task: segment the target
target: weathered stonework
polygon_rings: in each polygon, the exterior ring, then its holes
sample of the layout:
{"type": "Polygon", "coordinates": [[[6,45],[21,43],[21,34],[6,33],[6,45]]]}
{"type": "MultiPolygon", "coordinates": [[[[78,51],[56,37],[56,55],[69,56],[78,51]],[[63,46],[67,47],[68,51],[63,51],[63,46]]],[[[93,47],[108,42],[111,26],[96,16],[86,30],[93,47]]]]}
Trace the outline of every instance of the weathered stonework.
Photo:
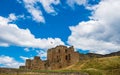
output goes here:
{"type": "Polygon", "coordinates": [[[48,62],[47,67],[49,68],[46,68],[50,70],[53,69],[59,69],[73,64],[79,61],[79,53],[74,52],[74,50],[73,46],[68,48],[65,46],[61,46],[63,45],[59,46],[58,46],[54,48],[50,49],[49,49],[47,53],[48,53],[47,56],[47,60],[48,62]]]}
{"type": "Polygon", "coordinates": [[[84,60],[94,58],[98,57],[97,58],[109,56],[116,56],[114,55],[120,56],[120,52],[113,53],[105,55],[96,54],[92,53],[85,54],[81,54],[77,52],[75,52],[73,46],[69,47],[68,47],[61,45],[59,46],[58,46],[54,48],[48,49],[47,54],[47,60],[45,61],[43,61],[39,58],[41,57],[35,56],[33,60],[29,59],[26,60],[25,66],[20,66],[21,69],[36,70],[54,70],[63,68],[71,65],[81,61],[84,60]]]}
{"type": "Polygon", "coordinates": [[[69,47],[69,48],[65,46],[61,45],[59,46],[58,46],[54,48],[49,49],[47,53],[47,60],[45,61],[43,61],[39,58],[41,57],[35,56],[33,60],[29,59],[26,60],[25,66],[21,66],[20,68],[22,69],[37,70],[50,70],[59,69],[65,67],[66,67],[73,64],[77,62],[79,62],[80,57],[79,53],[75,52],[74,53],[74,49],[73,46],[69,47]]]}
{"type": "Polygon", "coordinates": [[[39,58],[41,57],[35,56],[33,60],[29,59],[26,59],[26,61],[25,66],[20,66],[21,69],[36,70],[44,70],[45,68],[44,64],[46,63],[39,58]]]}

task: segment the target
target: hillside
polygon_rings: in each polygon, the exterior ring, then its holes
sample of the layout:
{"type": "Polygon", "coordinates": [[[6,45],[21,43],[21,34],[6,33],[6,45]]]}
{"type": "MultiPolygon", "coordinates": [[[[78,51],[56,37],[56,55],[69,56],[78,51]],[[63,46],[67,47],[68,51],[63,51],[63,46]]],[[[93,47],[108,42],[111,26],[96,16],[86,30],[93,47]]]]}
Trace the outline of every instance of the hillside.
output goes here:
{"type": "Polygon", "coordinates": [[[111,56],[111,57],[97,58],[95,58],[87,60],[82,61],[68,67],[61,70],[67,70],[82,71],[87,72],[91,75],[120,75],[120,56],[111,56]]]}
{"type": "MultiPolygon", "coordinates": [[[[2,68],[0,68],[0,75],[4,75],[2,74],[6,75],[6,74],[8,75],[8,73],[18,73],[21,75],[24,75],[22,74],[24,71],[25,75],[26,75],[32,72],[33,73],[39,73],[37,72],[42,73],[51,73],[49,74],[54,73],[58,73],[60,75],[59,73],[88,73],[90,75],[120,75],[120,50],[119,52],[115,52],[110,54],[105,55],[101,55],[92,53],[89,53],[85,55],[82,54],[81,57],[87,57],[87,59],[81,60],[78,62],[76,62],[76,63],[64,68],[57,69],[53,70],[32,70],[18,69],[2,68]]],[[[12,75],[14,74],[10,74],[12,75]]],[[[41,73],[40,75],[42,75],[41,73]]]]}

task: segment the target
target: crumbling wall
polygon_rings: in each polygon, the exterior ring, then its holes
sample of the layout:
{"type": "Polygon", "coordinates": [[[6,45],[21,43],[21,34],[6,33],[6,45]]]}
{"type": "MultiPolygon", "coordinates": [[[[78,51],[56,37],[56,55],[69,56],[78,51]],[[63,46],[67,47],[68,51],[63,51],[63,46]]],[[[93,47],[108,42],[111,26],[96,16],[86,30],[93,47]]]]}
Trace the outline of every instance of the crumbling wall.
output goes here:
{"type": "Polygon", "coordinates": [[[75,63],[79,62],[80,58],[80,57],[79,53],[75,52],[73,46],[69,47],[68,47],[62,45],[58,46],[54,48],[49,49],[47,53],[47,60],[45,61],[43,61],[39,58],[41,57],[35,56],[33,60],[28,59],[26,60],[25,69],[38,70],[49,70],[60,69],[71,65],[75,63]]]}
{"type": "Polygon", "coordinates": [[[32,60],[30,59],[26,59],[25,65],[25,69],[31,69],[32,65],[30,64],[32,64],[32,60]]]}
{"type": "Polygon", "coordinates": [[[26,59],[26,61],[25,66],[20,66],[20,69],[24,69],[33,70],[44,70],[45,68],[44,64],[46,63],[39,58],[41,57],[35,56],[33,60],[29,59],[26,59]]]}
{"type": "Polygon", "coordinates": [[[49,49],[47,53],[48,53],[47,56],[48,62],[49,60],[49,65],[48,69],[52,69],[50,70],[55,69],[59,69],[73,64],[79,61],[79,53],[74,52],[74,50],[73,46],[68,48],[65,46],[59,45],[61,46],[54,47],[56,48],[49,49]]]}
{"type": "Polygon", "coordinates": [[[33,60],[32,59],[31,68],[33,70],[41,70],[45,69],[44,64],[44,62],[39,58],[41,57],[35,56],[33,60]]]}

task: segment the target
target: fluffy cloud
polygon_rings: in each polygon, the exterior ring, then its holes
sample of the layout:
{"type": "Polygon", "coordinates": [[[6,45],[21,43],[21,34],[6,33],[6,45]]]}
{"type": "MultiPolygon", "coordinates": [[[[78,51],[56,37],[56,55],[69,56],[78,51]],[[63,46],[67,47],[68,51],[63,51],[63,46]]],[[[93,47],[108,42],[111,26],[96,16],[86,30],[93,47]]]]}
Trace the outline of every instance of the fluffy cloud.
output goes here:
{"type": "Polygon", "coordinates": [[[25,59],[33,59],[33,57],[28,57],[20,56],[21,59],[25,61],[27,60],[25,59]]]}
{"type": "Polygon", "coordinates": [[[120,0],[114,0],[116,1],[110,0],[103,0],[97,5],[89,8],[93,11],[89,21],[85,22],[81,22],[77,25],[75,26],[71,26],[69,27],[71,31],[71,34],[68,39],[68,43],[71,45],[75,45],[74,46],[79,49],[90,50],[90,52],[98,53],[101,54],[105,54],[113,52],[118,51],[120,50],[120,37],[119,39],[120,35],[119,36],[120,32],[120,28],[119,30],[120,26],[120,20],[119,22],[120,18],[120,8],[119,3],[120,5],[120,0]]]}
{"type": "Polygon", "coordinates": [[[29,48],[24,48],[24,51],[29,52],[30,51],[29,48]]]}
{"type": "Polygon", "coordinates": [[[23,63],[17,62],[14,58],[7,56],[1,55],[0,58],[0,65],[4,66],[2,67],[8,67],[6,68],[10,67],[15,68],[20,68],[18,67],[25,64],[23,63]]]}
{"type": "Polygon", "coordinates": [[[37,0],[23,0],[24,3],[26,8],[31,15],[32,15],[34,21],[35,20],[37,22],[43,22],[44,24],[45,21],[42,13],[40,9],[35,6],[35,5],[37,2],[37,0]]]}
{"type": "MultiPolygon", "coordinates": [[[[23,0],[23,2],[25,5],[25,7],[32,16],[34,21],[35,19],[36,22],[40,22],[44,23],[45,22],[44,17],[41,10],[40,6],[38,6],[38,4],[42,4],[43,7],[46,12],[50,14],[55,14],[53,15],[57,14],[57,13],[54,8],[53,5],[57,5],[61,3],[60,2],[59,0],[23,0]]],[[[20,2],[19,0],[17,1],[20,2]]]]}
{"type": "MultiPolygon", "coordinates": [[[[42,6],[46,13],[53,15],[57,15],[57,11],[55,6],[58,5],[62,5],[62,4],[61,0],[16,0],[20,3],[24,3],[25,7],[29,13],[30,13],[34,21],[39,22],[45,23],[45,20],[43,15],[43,11],[41,10],[41,6],[42,6]]],[[[80,5],[78,6],[82,5],[86,6],[89,5],[88,2],[88,0],[66,0],[65,2],[67,3],[65,4],[73,8],[74,8],[75,5],[80,5]]],[[[62,6],[63,8],[65,7],[63,6],[62,6]]]]}
{"type": "Polygon", "coordinates": [[[87,0],[67,0],[67,4],[72,7],[74,7],[75,4],[80,5],[85,5],[87,2],[87,0]]]}
{"type": "Polygon", "coordinates": [[[37,54],[37,56],[40,56],[42,60],[46,60],[47,58],[47,52],[43,50],[36,50],[37,54]]]}
{"type": "Polygon", "coordinates": [[[29,29],[20,29],[19,26],[18,28],[16,24],[11,24],[10,21],[11,23],[11,18],[10,20],[8,16],[8,18],[3,18],[5,17],[0,16],[0,46],[7,46],[14,45],[24,47],[29,47],[36,48],[47,49],[53,47],[57,46],[55,45],[60,45],[60,44],[64,45],[64,43],[60,40],[62,39],[56,38],[46,38],[48,39],[42,38],[44,39],[38,38],[34,38],[36,37],[32,34],[31,33],[29,29]]]}
{"type": "Polygon", "coordinates": [[[52,5],[54,5],[52,4],[56,5],[60,4],[60,0],[38,0],[42,5],[47,13],[56,14],[57,13],[52,5]]]}
{"type": "Polygon", "coordinates": [[[26,59],[30,59],[28,57],[20,56],[21,59],[25,61],[26,59]]]}
{"type": "Polygon", "coordinates": [[[9,20],[11,20],[12,21],[17,19],[17,16],[16,18],[15,13],[14,15],[13,13],[9,15],[9,20]]]}

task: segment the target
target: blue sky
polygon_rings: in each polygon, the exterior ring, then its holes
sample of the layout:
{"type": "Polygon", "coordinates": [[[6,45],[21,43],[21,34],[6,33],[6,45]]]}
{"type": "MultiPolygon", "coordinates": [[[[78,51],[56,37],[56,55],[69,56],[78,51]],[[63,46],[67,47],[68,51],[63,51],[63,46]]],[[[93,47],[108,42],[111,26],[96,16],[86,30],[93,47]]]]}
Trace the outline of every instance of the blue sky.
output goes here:
{"type": "Polygon", "coordinates": [[[50,48],[54,47],[58,45],[74,46],[75,50],[84,53],[88,52],[102,54],[107,54],[113,52],[119,51],[120,49],[119,44],[120,46],[120,40],[119,36],[120,32],[119,27],[120,29],[120,11],[119,13],[120,9],[119,3],[120,5],[120,0],[112,1],[114,0],[1,0],[0,3],[0,67],[14,67],[16,68],[20,66],[18,65],[23,65],[25,61],[25,59],[29,58],[31,59],[36,55],[41,57],[41,59],[45,60],[46,58],[46,51],[50,48]]]}

